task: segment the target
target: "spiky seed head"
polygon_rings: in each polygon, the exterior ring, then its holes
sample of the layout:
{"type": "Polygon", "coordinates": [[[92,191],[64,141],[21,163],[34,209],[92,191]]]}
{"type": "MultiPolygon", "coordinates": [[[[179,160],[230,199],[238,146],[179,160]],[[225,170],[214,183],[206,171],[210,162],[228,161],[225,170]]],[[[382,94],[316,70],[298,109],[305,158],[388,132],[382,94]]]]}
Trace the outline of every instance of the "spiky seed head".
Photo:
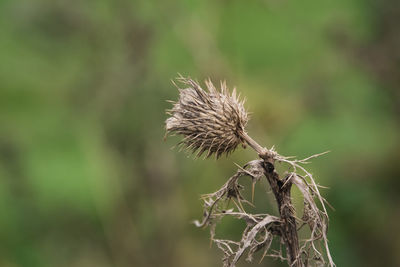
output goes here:
{"type": "Polygon", "coordinates": [[[191,151],[198,157],[205,153],[207,158],[214,154],[218,158],[224,153],[227,155],[234,150],[240,144],[245,144],[243,137],[245,130],[245,126],[248,120],[248,115],[244,107],[244,99],[242,102],[237,95],[235,88],[231,94],[226,86],[225,82],[221,83],[221,87],[218,91],[209,79],[205,83],[208,90],[203,90],[198,83],[189,78],[180,77],[176,80],[189,87],[185,89],[179,89],[180,93],[178,101],[174,102],[173,108],[167,111],[170,116],[166,121],[166,135],[171,134],[177,134],[185,137],[179,144],[191,151]]]}

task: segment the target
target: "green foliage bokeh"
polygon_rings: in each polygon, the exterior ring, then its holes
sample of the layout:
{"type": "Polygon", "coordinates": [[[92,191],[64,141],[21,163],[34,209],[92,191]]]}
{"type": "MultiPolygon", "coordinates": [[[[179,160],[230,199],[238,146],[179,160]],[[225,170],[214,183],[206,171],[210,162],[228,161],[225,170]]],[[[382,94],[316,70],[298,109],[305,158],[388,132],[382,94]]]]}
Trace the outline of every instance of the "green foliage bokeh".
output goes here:
{"type": "MultiPolygon", "coordinates": [[[[199,195],[216,189],[237,169],[233,163],[243,164],[255,158],[256,154],[249,149],[238,149],[231,157],[218,160],[194,160],[186,154],[170,149],[180,139],[172,137],[163,142],[165,110],[171,106],[165,100],[178,98],[178,91],[169,81],[179,73],[201,80],[209,77],[215,82],[226,80],[229,87],[235,86],[247,100],[246,106],[252,114],[247,130],[259,143],[269,147],[274,145],[281,154],[303,157],[328,150],[330,154],[314,160],[310,167],[318,182],[331,188],[322,192],[336,210],[330,212],[329,240],[333,256],[338,266],[400,266],[400,235],[399,184],[399,95],[398,66],[394,58],[399,52],[396,39],[400,22],[384,20],[389,16],[396,17],[400,9],[394,1],[292,1],[150,1],[140,0],[54,1],[50,0],[20,1],[2,0],[0,7],[0,266],[220,266],[221,254],[216,247],[209,248],[208,232],[194,227],[190,222],[201,217],[199,195]]],[[[229,235],[241,230],[242,225],[227,221],[218,230],[222,234],[229,235]]],[[[261,208],[273,210],[263,197],[267,189],[260,186],[256,193],[256,204],[261,208]]],[[[265,259],[264,266],[282,266],[281,262],[265,259]]],[[[243,259],[240,266],[249,266],[243,259]]]]}

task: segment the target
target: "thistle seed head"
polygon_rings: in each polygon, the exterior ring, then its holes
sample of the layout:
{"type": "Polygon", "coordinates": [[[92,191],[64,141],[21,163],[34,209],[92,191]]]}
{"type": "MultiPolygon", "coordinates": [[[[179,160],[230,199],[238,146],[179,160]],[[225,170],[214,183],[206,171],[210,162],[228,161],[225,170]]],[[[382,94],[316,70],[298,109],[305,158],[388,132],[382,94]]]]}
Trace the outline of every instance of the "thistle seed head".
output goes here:
{"type": "Polygon", "coordinates": [[[176,80],[189,87],[185,89],[179,89],[180,93],[178,101],[173,103],[173,108],[167,111],[170,116],[166,121],[166,135],[171,134],[183,135],[184,139],[179,144],[191,151],[198,157],[205,153],[208,158],[214,153],[218,159],[223,153],[228,154],[234,151],[239,144],[244,144],[245,126],[248,120],[248,115],[243,105],[245,101],[240,101],[235,89],[230,93],[226,86],[225,82],[221,84],[220,90],[216,89],[210,80],[205,82],[208,91],[202,89],[199,84],[189,78],[180,77],[176,80]]]}

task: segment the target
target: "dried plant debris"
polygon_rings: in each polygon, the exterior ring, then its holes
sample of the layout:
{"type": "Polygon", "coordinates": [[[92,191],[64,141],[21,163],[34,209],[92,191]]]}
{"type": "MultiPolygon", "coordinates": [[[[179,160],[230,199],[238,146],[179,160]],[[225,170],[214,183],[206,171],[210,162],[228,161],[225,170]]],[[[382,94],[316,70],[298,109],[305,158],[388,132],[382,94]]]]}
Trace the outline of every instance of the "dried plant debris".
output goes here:
{"type": "MultiPolygon", "coordinates": [[[[268,256],[282,260],[287,260],[282,251],[269,251],[273,238],[277,238],[279,242],[284,243],[281,239],[281,226],[282,222],[280,218],[269,214],[248,214],[245,209],[245,204],[252,205],[250,201],[244,199],[240,192],[244,188],[239,182],[240,177],[250,177],[252,181],[257,182],[263,177],[264,171],[262,165],[264,160],[253,160],[245,165],[236,172],[220,189],[213,193],[202,195],[204,210],[204,215],[202,221],[193,221],[197,227],[203,227],[210,226],[210,231],[211,239],[224,254],[223,260],[224,266],[234,266],[246,251],[247,253],[246,261],[253,261],[253,254],[258,251],[263,250],[260,262],[266,256],[268,256]],[[225,216],[229,216],[246,221],[246,225],[240,241],[226,240],[216,238],[215,227],[218,222],[225,216]],[[230,200],[234,205],[233,209],[226,209],[227,204],[230,200]]],[[[303,241],[298,258],[302,261],[304,266],[317,266],[321,264],[324,265],[335,266],[331,258],[327,242],[326,234],[328,222],[328,217],[325,211],[319,209],[316,202],[320,200],[319,189],[315,190],[312,182],[306,180],[305,177],[293,172],[288,175],[287,183],[292,183],[298,187],[304,198],[304,209],[302,218],[297,221],[300,229],[304,225],[308,225],[311,232],[310,238],[303,241]],[[320,250],[321,245],[326,248],[324,252],[320,250]],[[329,261],[324,261],[325,255],[329,261]]]]}
{"type": "Polygon", "coordinates": [[[246,133],[245,127],[249,117],[243,106],[244,102],[239,100],[235,90],[230,94],[225,84],[221,82],[221,89],[217,90],[210,81],[206,81],[207,91],[203,90],[198,83],[189,78],[178,77],[178,81],[189,87],[181,90],[179,99],[168,112],[170,116],[166,121],[166,128],[167,134],[178,134],[184,137],[180,145],[199,156],[204,153],[207,158],[214,154],[217,158],[223,154],[229,154],[240,144],[247,144],[257,152],[260,158],[249,162],[242,167],[238,166],[237,172],[217,191],[202,196],[204,212],[202,220],[193,222],[198,227],[209,227],[211,240],[217,247],[223,251],[223,262],[224,266],[234,267],[242,256],[248,261],[252,261],[256,252],[263,251],[260,257],[260,261],[266,256],[288,262],[289,266],[299,267],[308,266],[335,266],[330,253],[328,245],[327,233],[329,220],[326,208],[327,201],[321,196],[319,188],[312,175],[304,166],[312,159],[326,153],[317,154],[304,159],[298,160],[292,157],[285,157],[278,154],[273,147],[269,149],[261,146],[246,133]],[[255,184],[265,177],[268,182],[278,205],[279,215],[263,214],[252,214],[246,211],[245,207],[252,206],[253,199],[247,200],[241,193],[244,187],[240,182],[244,178],[252,180],[252,198],[255,184]],[[246,225],[242,233],[241,240],[230,240],[217,238],[216,226],[226,215],[244,221],[246,225]],[[290,195],[292,186],[296,186],[302,194],[304,201],[304,206],[301,218],[297,217],[290,195]],[[276,163],[287,164],[288,170],[282,180],[274,167],[276,163]],[[298,233],[305,227],[309,227],[309,238],[298,241],[298,233]],[[272,250],[271,245],[274,238],[281,246],[279,250],[272,250]]]}

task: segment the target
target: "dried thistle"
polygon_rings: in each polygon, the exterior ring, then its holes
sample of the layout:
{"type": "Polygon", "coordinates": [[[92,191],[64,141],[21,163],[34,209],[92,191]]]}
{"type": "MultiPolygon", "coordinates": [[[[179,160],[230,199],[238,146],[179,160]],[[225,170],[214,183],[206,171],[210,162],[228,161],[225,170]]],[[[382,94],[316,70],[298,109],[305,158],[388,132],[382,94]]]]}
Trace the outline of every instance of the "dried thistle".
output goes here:
{"type": "Polygon", "coordinates": [[[210,80],[206,81],[207,91],[202,89],[199,84],[189,78],[179,77],[178,81],[190,87],[184,89],[180,89],[180,96],[178,101],[174,103],[173,108],[167,112],[171,117],[166,120],[166,128],[167,134],[176,134],[183,135],[184,139],[180,143],[184,147],[195,152],[197,157],[201,156],[204,152],[207,152],[206,157],[210,157],[214,153],[218,159],[224,153],[228,154],[234,151],[239,144],[245,144],[245,127],[248,120],[248,115],[244,107],[244,100],[241,101],[237,95],[235,88],[230,94],[225,82],[221,84],[220,90],[216,89],[210,80]]]}
{"type": "Polygon", "coordinates": [[[166,126],[167,134],[179,134],[185,137],[180,143],[183,147],[196,152],[197,157],[207,151],[206,158],[214,154],[218,157],[224,153],[229,154],[240,144],[249,144],[258,154],[261,159],[250,161],[242,167],[218,190],[214,193],[203,195],[204,214],[202,220],[194,222],[197,227],[210,227],[211,240],[224,252],[223,260],[224,266],[234,267],[247,250],[247,260],[251,261],[257,251],[264,250],[261,260],[267,256],[287,261],[290,267],[321,266],[335,266],[328,247],[327,231],[329,219],[325,206],[326,201],[321,195],[318,187],[311,173],[306,170],[304,166],[311,159],[327,153],[316,154],[302,160],[281,156],[272,148],[268,150],[257,143],[246,133],[245,127],[249,117],[243,106],[244,101],[240,101],[235,90],[230,95],[225,83],[221,83],[221,89],[217,90],[210,80],[206,81],[207,91],[203,90],[198,83],[189,78],[181,77],[177,80],[190,87],[181,90],[179,99],[168,113],[171,117],[166,120],[166,126]],[[242,203],[253,205],[250,201],[246,200],[240,192],[245,187],[239,183],[241,177],[251,177],[254,192],[254,185],[264,176],[268,182],[275,197],[279,213],[279,217],[268,214],[249,214],[242,203]],[[229,216],[245,221],[246,225],[240,241],[236,241],[216,238],[216,225],[224,216],[229,216]],[[303,217],[297,218],[291,197],[291,186],[297,186],[304,198],[303,217]],[[308,239],[299,241],[298,232],[303,225],[308,225],[311,233],[308,239]],[[276,162],[284,163],[290,166],[282,179],[275,168],[276,162]],[[282,248],[275,252],[271,248],[272,239],[278,239],[285,248],[285,255],[282,248]],[[232,200],[233,207],[229,209],[230,200],[232,200]]]}

